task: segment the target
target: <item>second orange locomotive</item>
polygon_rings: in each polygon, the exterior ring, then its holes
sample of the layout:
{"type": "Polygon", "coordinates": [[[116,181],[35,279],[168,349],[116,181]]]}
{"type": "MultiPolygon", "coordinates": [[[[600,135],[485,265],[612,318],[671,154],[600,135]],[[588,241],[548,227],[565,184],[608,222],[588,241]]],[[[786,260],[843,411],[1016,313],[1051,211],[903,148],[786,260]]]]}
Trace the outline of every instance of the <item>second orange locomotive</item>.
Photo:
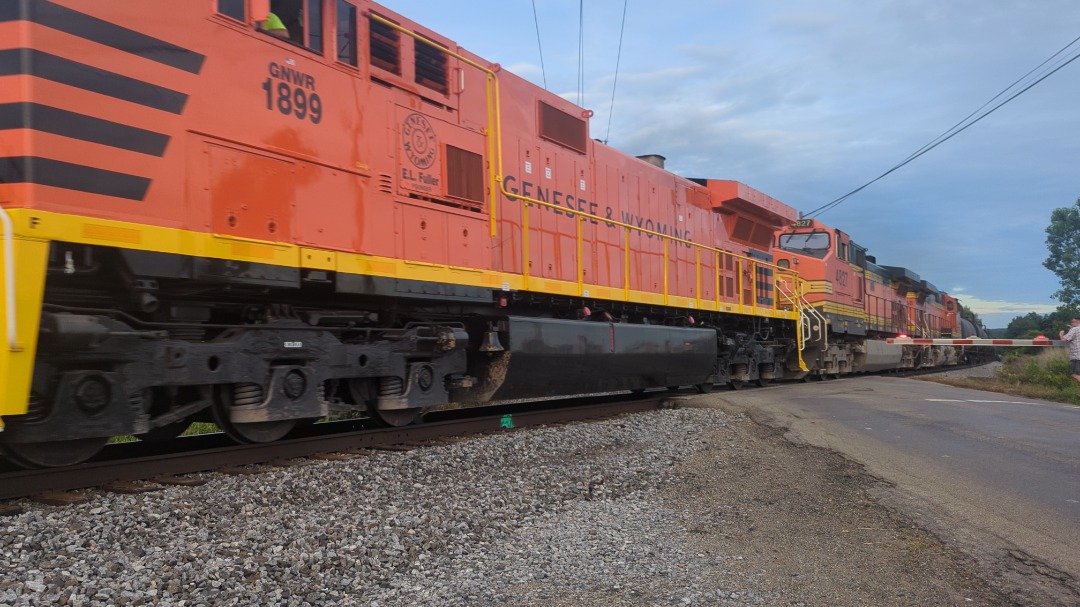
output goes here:
{"type": "Polygon", "coordinates": [[[949,345],[901,346],[887,343],[886,339],[898,337],[939,338],[960,337],[960,322],[958,301],[905,267],[881,265],[847,234],[812,219],[796,220],[778,236],[776,256],[780,267],[795,269],[806,282],[806,339],[804,355],[812,373],[825,376],[837,376],[848,373],[956,365],[964,355],[963,348],[949,345]]]}

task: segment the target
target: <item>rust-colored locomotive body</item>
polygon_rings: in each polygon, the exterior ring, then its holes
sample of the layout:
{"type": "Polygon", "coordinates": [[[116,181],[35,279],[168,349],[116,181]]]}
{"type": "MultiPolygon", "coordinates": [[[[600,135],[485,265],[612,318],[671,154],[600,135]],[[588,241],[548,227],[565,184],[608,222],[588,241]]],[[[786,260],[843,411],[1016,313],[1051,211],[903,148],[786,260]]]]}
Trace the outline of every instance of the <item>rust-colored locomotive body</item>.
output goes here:
{"type": "Polygon", "coordinates": [[[421,411],[455,402],[669,386],[768,380],[799,369],[799,285],[795,274],[771,264],[773,235],[796,216],[793,209],[737,182],[685,179],[590,139],[588,112],[486,62],[451,41],[376,4],[361,0],[285,0],[272,7],[288,28],[288,38],[260,31],[271,7],[267,0],[219,0],[215,2],[16,0],[0,4],[0,225],[3,231],[3,331],[0,447],[15,461],[32,466],[64,465],[90,457],[112,435],[171,438],[194,419],[210,418],[239,441],[262,442],[282,437],[299,421],[359,410],[391,424],[411,423],[421,411]]]}

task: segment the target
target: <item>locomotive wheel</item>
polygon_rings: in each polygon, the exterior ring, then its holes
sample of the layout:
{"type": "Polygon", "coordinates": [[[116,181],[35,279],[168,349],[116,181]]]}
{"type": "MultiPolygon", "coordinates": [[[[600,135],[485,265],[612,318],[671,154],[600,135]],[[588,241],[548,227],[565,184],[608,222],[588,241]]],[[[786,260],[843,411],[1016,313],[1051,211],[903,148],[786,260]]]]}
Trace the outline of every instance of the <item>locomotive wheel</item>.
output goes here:
{"type": "Polygon", "coordinates": [[[155,443],[167,442],[180,436],[190,425],[189,420],[183,420],[166,425],[154,428],[143,434],[136,435],[141,441],[155,443]]]}
{"type": "Polygon", "coordinates": [[[743,380],[729,380],[728,385],[729,389],[735,391],[739,390],[746,382],[743,380]]]}
{"type": "Polygon", "coordinates": [[[229,411],[233,402],[231,386],[226,385],[219,389],[211,409],[211,415],[215,424],[229,437],[235,441],[244,444],[267,443],[281,439],[293,429],[297,420],[290,419],[274,421],[247,423],[235,423],[231,421],[229,411]]]}
{"type": "Polygon", "coordinates": [[[709,382],[704,383],[700,383],[693,386],[697,393],[701,394],[705,394],[711,392],[713,388],[713,383],[709,382]]]}
{"type": "Polygon", "coordinates": [[[419,421],[423,410],[414,408],[410,409],[386,410],[380,410],[373,407],[368,410],[368,413],[377,424],[383,427],[401,427],[410,425],[419,421]]]}
{"type": "Polygon", "coordinates": [[[353,403],[359,405],[363,405],[366,409],[366,414],[378,425],[382,427],[403,427],[417,422],[422,414],[422,410],[415,408],[408,409],[378,410],[377,405],[377,398],[378,388],[376,382],[368,378],[349,379],[348,386],[353,403]]]}
{"type": "Polygon", "coordinates": [[[755,383],[759,387],[764,387],[770,384],[770,380],[768,379],[764,379],[758,378],[755,383]]]}
{"type": "Polygon", "coordinates": [[[0,444],[0,448],[9,460],[18,465],[25,468],[47,468],[69,466],[81,463],[89,459],[100,451],[108,441],[108,437],[93,437],[88,438],[69,440],[32,443],[6,443],[0,444]]]}

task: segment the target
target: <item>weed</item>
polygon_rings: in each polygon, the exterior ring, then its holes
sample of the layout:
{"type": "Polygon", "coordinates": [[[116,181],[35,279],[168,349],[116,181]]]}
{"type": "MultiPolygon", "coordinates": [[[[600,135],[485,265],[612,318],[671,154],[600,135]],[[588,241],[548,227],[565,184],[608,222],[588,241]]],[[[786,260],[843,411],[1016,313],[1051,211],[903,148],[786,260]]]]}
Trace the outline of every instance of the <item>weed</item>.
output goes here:
{"type": "Polygon", "coordinates": [[[928,380],[949,385],[1002,393],[1031,398],[1080,405],[1080,396],[1077,389],[1077,383],[1072,379],[1067,351],[1059,349],[1050,350],[1040,349],[1033,353],[1021,352],[1010,352],[1004,358],[995,378],[945,378],[927,377],[928,380]]]}

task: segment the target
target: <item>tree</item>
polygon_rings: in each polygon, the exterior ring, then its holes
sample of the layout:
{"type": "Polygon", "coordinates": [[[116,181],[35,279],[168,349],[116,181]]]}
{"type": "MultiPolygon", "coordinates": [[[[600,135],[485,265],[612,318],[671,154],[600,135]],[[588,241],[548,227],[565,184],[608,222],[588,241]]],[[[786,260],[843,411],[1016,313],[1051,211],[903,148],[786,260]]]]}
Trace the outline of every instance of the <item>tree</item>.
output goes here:
{"type": "Polygon", "coordinates": [[[1053,295],[1067,308],[1080,309],[1080,198],[1073,206],[1055,209],[1051,216],[1051,223],[1046,229],[1047,236],[1046,244],[1050,254],[1043,265],[1057,275],[1061,283],[1061,289],[1053,295]]]}
{"type": "Polygon", "coordinates": [[[983,322],[976,313],[971,310],[958,301],[957,304],[960,317],[968,320],[976,327],[985,331],[986,328],[983,322]]]}
{"type": "Polygon", "coordinates": [[[1070,322],[1072,318],[1080,316],[1075,307],[1059,306],[1055,312],[1047,315],[1045,324],[1041,327],[1043,335],[1051,339],[1057,339],[1060,330],[1068,330],[1070,327],[1070,322]]]}
{"type": "Polygon", "coordinates": [[[1031,312],[1024,316],[1018,316],[1013,319],[1006,328],[1005,335],[1006,338],[1020,338],[1033,336],[1038,334],[1042,331],[1042,327],[1045,322],[1045,315],[1041,315],[1035,312],[1031,312]]]}
{"type": "Polygon", "coordinates": [[[1041,335],[1051,339],[1056,339],[1060,330],[1068,328],[1070,319],[1078,315],[1076,310],[1060,305],[1055,312],[1043,315],[1031,312],[1024,316],[1017,316],[1009,324],[1003,336],[1007,338],[1033,338],[1041,335]]]}

